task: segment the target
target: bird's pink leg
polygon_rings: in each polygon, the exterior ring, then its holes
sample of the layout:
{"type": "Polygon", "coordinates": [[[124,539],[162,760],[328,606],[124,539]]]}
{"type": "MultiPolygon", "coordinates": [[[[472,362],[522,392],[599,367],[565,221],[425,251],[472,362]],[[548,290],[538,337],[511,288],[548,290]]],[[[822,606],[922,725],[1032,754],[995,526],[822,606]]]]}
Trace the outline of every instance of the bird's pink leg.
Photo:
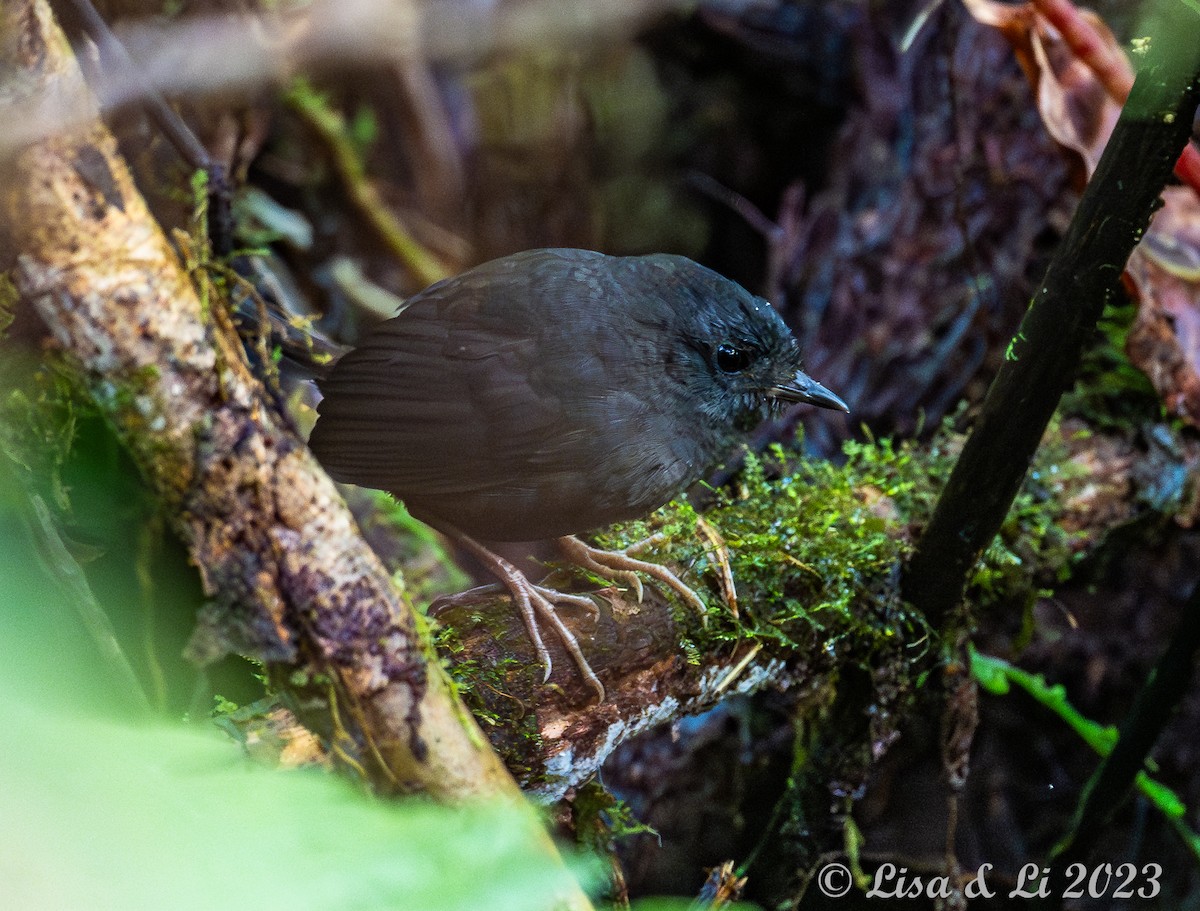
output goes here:
{"type": "MultiPolygon", "coordinates": [[[[476,540],[450,525],[439,523],[435,527],[459,543],[482,563],[508,590],[522,618],[530,640],[545,670],[544,682],[549,679],[553,664],[539,629],[539,620],[549,624],[573,659],[585,681],[595,690],[601,703],[605,697],[605,690],[583,653],[577,639],[558,615],[555,604],[566,604],[587,609],[596,615],[597,607],[591,600],[583,596],[566,593],[532,583],[517,567],[476,540]]],[[[454,596],[438,600],[435,606],[441,607],[460,602],[454,596]]],[[[470,597],[475,590],[463,594],[470,597]]]]}

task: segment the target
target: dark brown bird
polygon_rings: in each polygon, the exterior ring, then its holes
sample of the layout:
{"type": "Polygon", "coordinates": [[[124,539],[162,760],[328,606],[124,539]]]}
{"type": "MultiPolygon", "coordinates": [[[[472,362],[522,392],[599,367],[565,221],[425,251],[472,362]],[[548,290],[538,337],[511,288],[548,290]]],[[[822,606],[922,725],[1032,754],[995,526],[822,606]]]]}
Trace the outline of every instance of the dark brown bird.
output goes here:
{"type": "Polygon", "coordinates": [[[567,556],[597,573],[635,583],[637,571],[659,578],[703,611],[700,598],[667,568],[587,546],[573,534],[644,515],[683,491],[726,454],[739,433],[773,409],[799,402],[848,411],[844,401],[801,372],[798,345],[771,305],[714,272],[680,256],[613,257],[585,250],[545,249],[510,255],[436,284],[412,297],[397,316],[378,325],[319,384],[324,397],[309,444],[334,479],[392,492],[418,518],[456,538],[484,561],[510,589],[548,675],[550,664],[537,619],[550,623],[603,699],[603,690],[573,637],[556,615],[554,603],[595,606],[590,600],[537,586],[479,542],[558,539],[567,556]]]}

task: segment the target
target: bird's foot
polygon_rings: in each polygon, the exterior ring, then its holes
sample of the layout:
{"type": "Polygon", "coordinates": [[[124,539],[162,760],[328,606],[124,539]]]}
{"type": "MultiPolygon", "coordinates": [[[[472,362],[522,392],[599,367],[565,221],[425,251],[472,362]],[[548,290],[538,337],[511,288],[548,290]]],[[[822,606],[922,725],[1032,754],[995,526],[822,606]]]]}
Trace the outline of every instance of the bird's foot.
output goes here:
{"type": "Polygon", "coordinates": [[[597,605],[585,596],[566,593],[533,583],[514,565],[472,538],[447,526],[441,526],[442,530],[456,539],[501,580],[501,585],[482,586],[454,596],[439,598],[430,609],[438,612],[452,605],[458,606],[479,602],[502,587],[509,592],[526,628],[527,634],[544,669],[543,683],[549,680],[553,663],[542,636],[540,622],[550,626],[574,661],[582,677],[596,693],[600,702],[605,700],[605,689],[584,655],[576,637],[558,615],[555,605],[567,605],[587,610],[595,617],[599,612],[597,605]]]}
{"type": "Polygon", "coordinates": [[[673,572],[664,566],[635,558],[630,554],[645,546],[645,542],[634,545],[625,551],[611,551],[591,546],[573,536],[565,536],[556,540],[560,549],[569,560],[592,573],[614,581],[624,581],[633,589],[639,602],[643,599],[643,588],[639,573],[656,579],[675,591],[685,602],[705,618],[707,609],[699,595],[673,572]]]}

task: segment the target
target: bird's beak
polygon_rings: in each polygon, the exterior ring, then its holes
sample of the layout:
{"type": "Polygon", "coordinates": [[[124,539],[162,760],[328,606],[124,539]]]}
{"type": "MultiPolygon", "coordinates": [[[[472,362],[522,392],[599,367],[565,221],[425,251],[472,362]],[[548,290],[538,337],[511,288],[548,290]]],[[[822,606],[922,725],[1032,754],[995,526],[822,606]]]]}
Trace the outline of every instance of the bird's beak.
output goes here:
{"type": "Polygon", "coordinates": [[[850,409],[840,397],[814,380],[803,372],[797,371],[794,377],[788,383],[774,386],[767,389],[766,394],[770,397],[787,403],[804,403],[849,413],[850,409]]]}

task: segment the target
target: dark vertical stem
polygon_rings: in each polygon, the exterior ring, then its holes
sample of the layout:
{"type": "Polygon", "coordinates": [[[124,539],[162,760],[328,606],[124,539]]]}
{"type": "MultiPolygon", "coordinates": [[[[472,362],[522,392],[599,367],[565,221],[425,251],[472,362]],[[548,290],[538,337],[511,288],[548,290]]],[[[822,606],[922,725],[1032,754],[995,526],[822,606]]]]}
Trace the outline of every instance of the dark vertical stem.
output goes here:
{"type": "Polygon", "coordinates": [[[904,596],[938,629],[959,599],[968,573],[985,546],[994,538],[1021,484],[1036,449],[1064,391],[1074,379],[1085,348],[1106,305],[1118,295],[1123,266],[1144,231],[1181,149],[1188,142],[1200,92],[1200,8],[1183,0],[1161,0],[1157,25],[1128,101],[1086,191],[983,404],[978,423],[968,440],[916,549],[904,579],[904,596]]]}
{"type": "Polygon", "coordinates": [[[1057,863],[1065,868],[1070,862],[1083,859],[1094,842],[1127,796],[1153,745],[1188,689],[1193,673],[1194,658],[1200,646],[1200,585],[1197,585],[1185,606],[1180,624],[1168,646],[1149,676],[1120,727],[1118,739],[1111,752],[1102,761],[1085,788],[1069,831],[1056,849],[1057,863]]]}
{"type": "MultiPolygon", "coordinates": [[[[1027,906],[1034,911],[1052,911],[1063,908],[1071,865],[1086,862],[1093,848],[1129,795],[1152,747],[1187,691],[1193,676],[1195,658],[1200,645],[1200,585],[1196,585],[1184,609],[1181,621],[1167,648],[1148,677],[1120,727],[1117,741],[1108,755],[1103,758],[1083,790],[1074,814],[1063,837],[1051,853],[1049,862],[1044,868],[1045,896],[1027,901],[1027,906]]],[[[1104,862],[1106,858],[1096,858],[1096,863],[1104,862]]]]}

